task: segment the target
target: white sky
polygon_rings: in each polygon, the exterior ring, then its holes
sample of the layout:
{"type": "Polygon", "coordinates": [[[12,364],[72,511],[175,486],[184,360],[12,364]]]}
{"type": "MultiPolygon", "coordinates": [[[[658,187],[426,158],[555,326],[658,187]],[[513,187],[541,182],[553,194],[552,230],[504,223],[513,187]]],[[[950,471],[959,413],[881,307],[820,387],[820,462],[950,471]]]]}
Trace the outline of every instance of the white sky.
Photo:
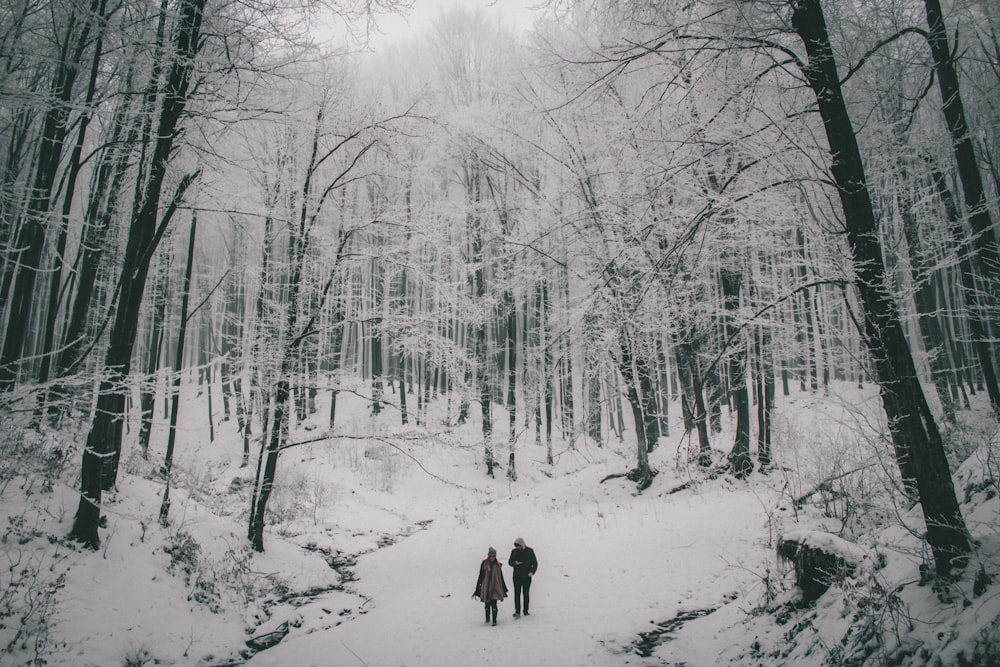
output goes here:
{"type": "Polygon", "coordinates": [[[382,46],[396,41],[409,39],[427,30],[437,16],[455,6],[465,7],[471,10],[482,9],[490,16],[497,16],[507,25],[518,30],[526,30],[531,28],[536,16],[541,15],[541,10],[535,9],[538,5],[543,4],[544,0],[412,0],[412,7],[400,13],[379,15],[376,20],[378,31],[371,34],[370,47],[377,50],[382,46]]]}

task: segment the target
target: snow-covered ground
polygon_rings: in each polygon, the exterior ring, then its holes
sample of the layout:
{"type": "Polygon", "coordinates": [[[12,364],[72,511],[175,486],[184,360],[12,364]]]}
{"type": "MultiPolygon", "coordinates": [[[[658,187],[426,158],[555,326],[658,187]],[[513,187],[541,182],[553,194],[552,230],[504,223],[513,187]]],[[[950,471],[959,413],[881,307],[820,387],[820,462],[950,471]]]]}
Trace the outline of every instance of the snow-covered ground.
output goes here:
{"type": "MultiPolygon", "coordinates": [[[[166,433],[158,424],[149,462],[129,445],[98,553],[83,551],[64,540],[74,513],[81,433],[68,427],[39,434],[5,425],[0,510],[4,514],[0,600],[0,665],[370,665],[564,665],[865,664],[858,655],[868,653],[868,664],[974,664],[1000,654],[1000,587],[988,583],[973,593],[975,574],[1000,575],[997,426],[971,412],[951,437],[967,462],[957,476],[957,489],[979,549],[975,564],[958,583],[920,586],[920,513],[892,505],[884,491],[894,469],[871,425],[879,422],[876,392],[835,385],[833,395],[797,393],[779,400],[775,437],[776,470],[741,482],[724,475],[711,479],[687,460],[688,445],[677,423],[650,458],[659,473],[650,489],[638,495],[632,483],[618,476],[634,464],[630,433],[601,447],[578,437],[573,447],[557,437],[555,465],[549,466],[531,431],[522,433],[517,448],[517,482],[507,480],[505,464],[492,479],[486,477],[477,423],[448,429],[443,399],[429,428],[402,427],[394,408],[373,419],[361,399],[341,393],[335,437],[286,450],[280,461],[263,555],[249,550],[244,532],[254,467],[240,468],[241,444],[233,423],[222,423],[219,397],[215,443],[208,443],[206,402],[193,386],[185,387],[169,528],[156,523],[163,483],[156,473],[166,433]],[[836,584],[815,605],[798,609],[792,572],[774,555],[778,536],[794,529],[840,532],[885,565],[873,565],[836,584]],[[491,545],[505,559],[519,535],[535,549],[540,565],[531,590],[531,616],[514,619],[512,598],[501,603],[498,627],[483,623],[483,605],[472,598],[477,566],[491,545]],[[856,469],[798,506],[794,502],[826,479],[856,469]],[[256,653],[245,642],[271,633],[282,641],[256,653]]],[[[293,442],[319,437],[327,410],[322,397],[316,416],[293,429],[293,442]]],[[[720,460],[732,442],[728,430],[713,439],[720,460]]],[[[506,464],[507,442],[497,435],[497,459],[506,464]]]]}

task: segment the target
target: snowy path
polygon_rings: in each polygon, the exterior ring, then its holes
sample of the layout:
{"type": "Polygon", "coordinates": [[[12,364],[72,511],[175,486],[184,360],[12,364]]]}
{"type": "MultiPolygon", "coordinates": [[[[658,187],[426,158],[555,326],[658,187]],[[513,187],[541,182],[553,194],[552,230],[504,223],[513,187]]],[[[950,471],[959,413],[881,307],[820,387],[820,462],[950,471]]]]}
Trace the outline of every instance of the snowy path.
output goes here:
{"type": "MultiPolygon", "coordinates": [[[[329,630],[289,635],[280,645],[255,655],[249,665],[324,665],[414,666],[460,664],[541,666],[655,664],[621,650],[654,622],[665,620],[682,611],[720,606],[728,593],[750,589],[771,552],[764,542],[768,533],[765,506],[748,488],[732,489],[717,481],[694,491],[657,497],[672,484],[662,477],[649,493],[635,498],[624,480],[598,485],[599,471],[545,482],[531,493],[482,505],[445,498],[422,509],[411,508],[414,520],[435,519],[431,527],[360,559],[354,588],[372,600],[368,612],[329,630]],[[539,555],[540,567],[532,589],[532,615],[515,621],[511,597],[501,603],[498,627],[483,624],[483,605],[470,599],[478,565],[491,544],[505,561],[516,536],[523,536],[539,555]],[[426,509],[438,515],[415,516],[426,509]],[[734,493],[746,498],[734,503],[734,493]]],[[[510,569],[504,565],[505,576],[511,589],[510,569]]]]}

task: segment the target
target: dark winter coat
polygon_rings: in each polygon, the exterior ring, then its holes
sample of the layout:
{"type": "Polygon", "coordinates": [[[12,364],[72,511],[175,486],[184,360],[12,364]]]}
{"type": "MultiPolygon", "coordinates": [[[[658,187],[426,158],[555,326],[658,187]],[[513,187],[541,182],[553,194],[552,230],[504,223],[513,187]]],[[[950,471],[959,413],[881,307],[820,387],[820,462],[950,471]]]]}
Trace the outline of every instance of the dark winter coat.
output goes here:
{"type": "Polygon", "coordinates": [[[508,563],[513,569],[513,581],[518,582],[525,581],[537,571],[538,563],[535,553],[532,548],[526,546],[520,549],[516,548],[512,550],[508,563]]]}
{"type": "Polygon", "coordinates": [[[508,590],[502,571],[502,563],[497,559],[491,564],[488,558],[483,560],[479,568],[479,572],[474,595],[479,597],[483,602],[502,601],[506,597],[508,590]]]}

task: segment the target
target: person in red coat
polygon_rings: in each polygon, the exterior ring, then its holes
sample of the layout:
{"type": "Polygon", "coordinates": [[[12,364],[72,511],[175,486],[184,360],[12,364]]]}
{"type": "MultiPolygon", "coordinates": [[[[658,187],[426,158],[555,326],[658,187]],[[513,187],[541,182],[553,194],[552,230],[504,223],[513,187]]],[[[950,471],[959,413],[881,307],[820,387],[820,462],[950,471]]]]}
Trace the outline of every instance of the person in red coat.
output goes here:
{"type": "Polygon", "coordinates": [[[483,560],[479,568],[478,577],[473,597],[481,600],[485,606],[485,619],[488,624],[492,617],[492,625],[496,626],[497,622],[498,602],[504,600],[508,591],[501,568],[502,564],[496,557],[496,550],[489,546],[487,558],[483,560]]]}

